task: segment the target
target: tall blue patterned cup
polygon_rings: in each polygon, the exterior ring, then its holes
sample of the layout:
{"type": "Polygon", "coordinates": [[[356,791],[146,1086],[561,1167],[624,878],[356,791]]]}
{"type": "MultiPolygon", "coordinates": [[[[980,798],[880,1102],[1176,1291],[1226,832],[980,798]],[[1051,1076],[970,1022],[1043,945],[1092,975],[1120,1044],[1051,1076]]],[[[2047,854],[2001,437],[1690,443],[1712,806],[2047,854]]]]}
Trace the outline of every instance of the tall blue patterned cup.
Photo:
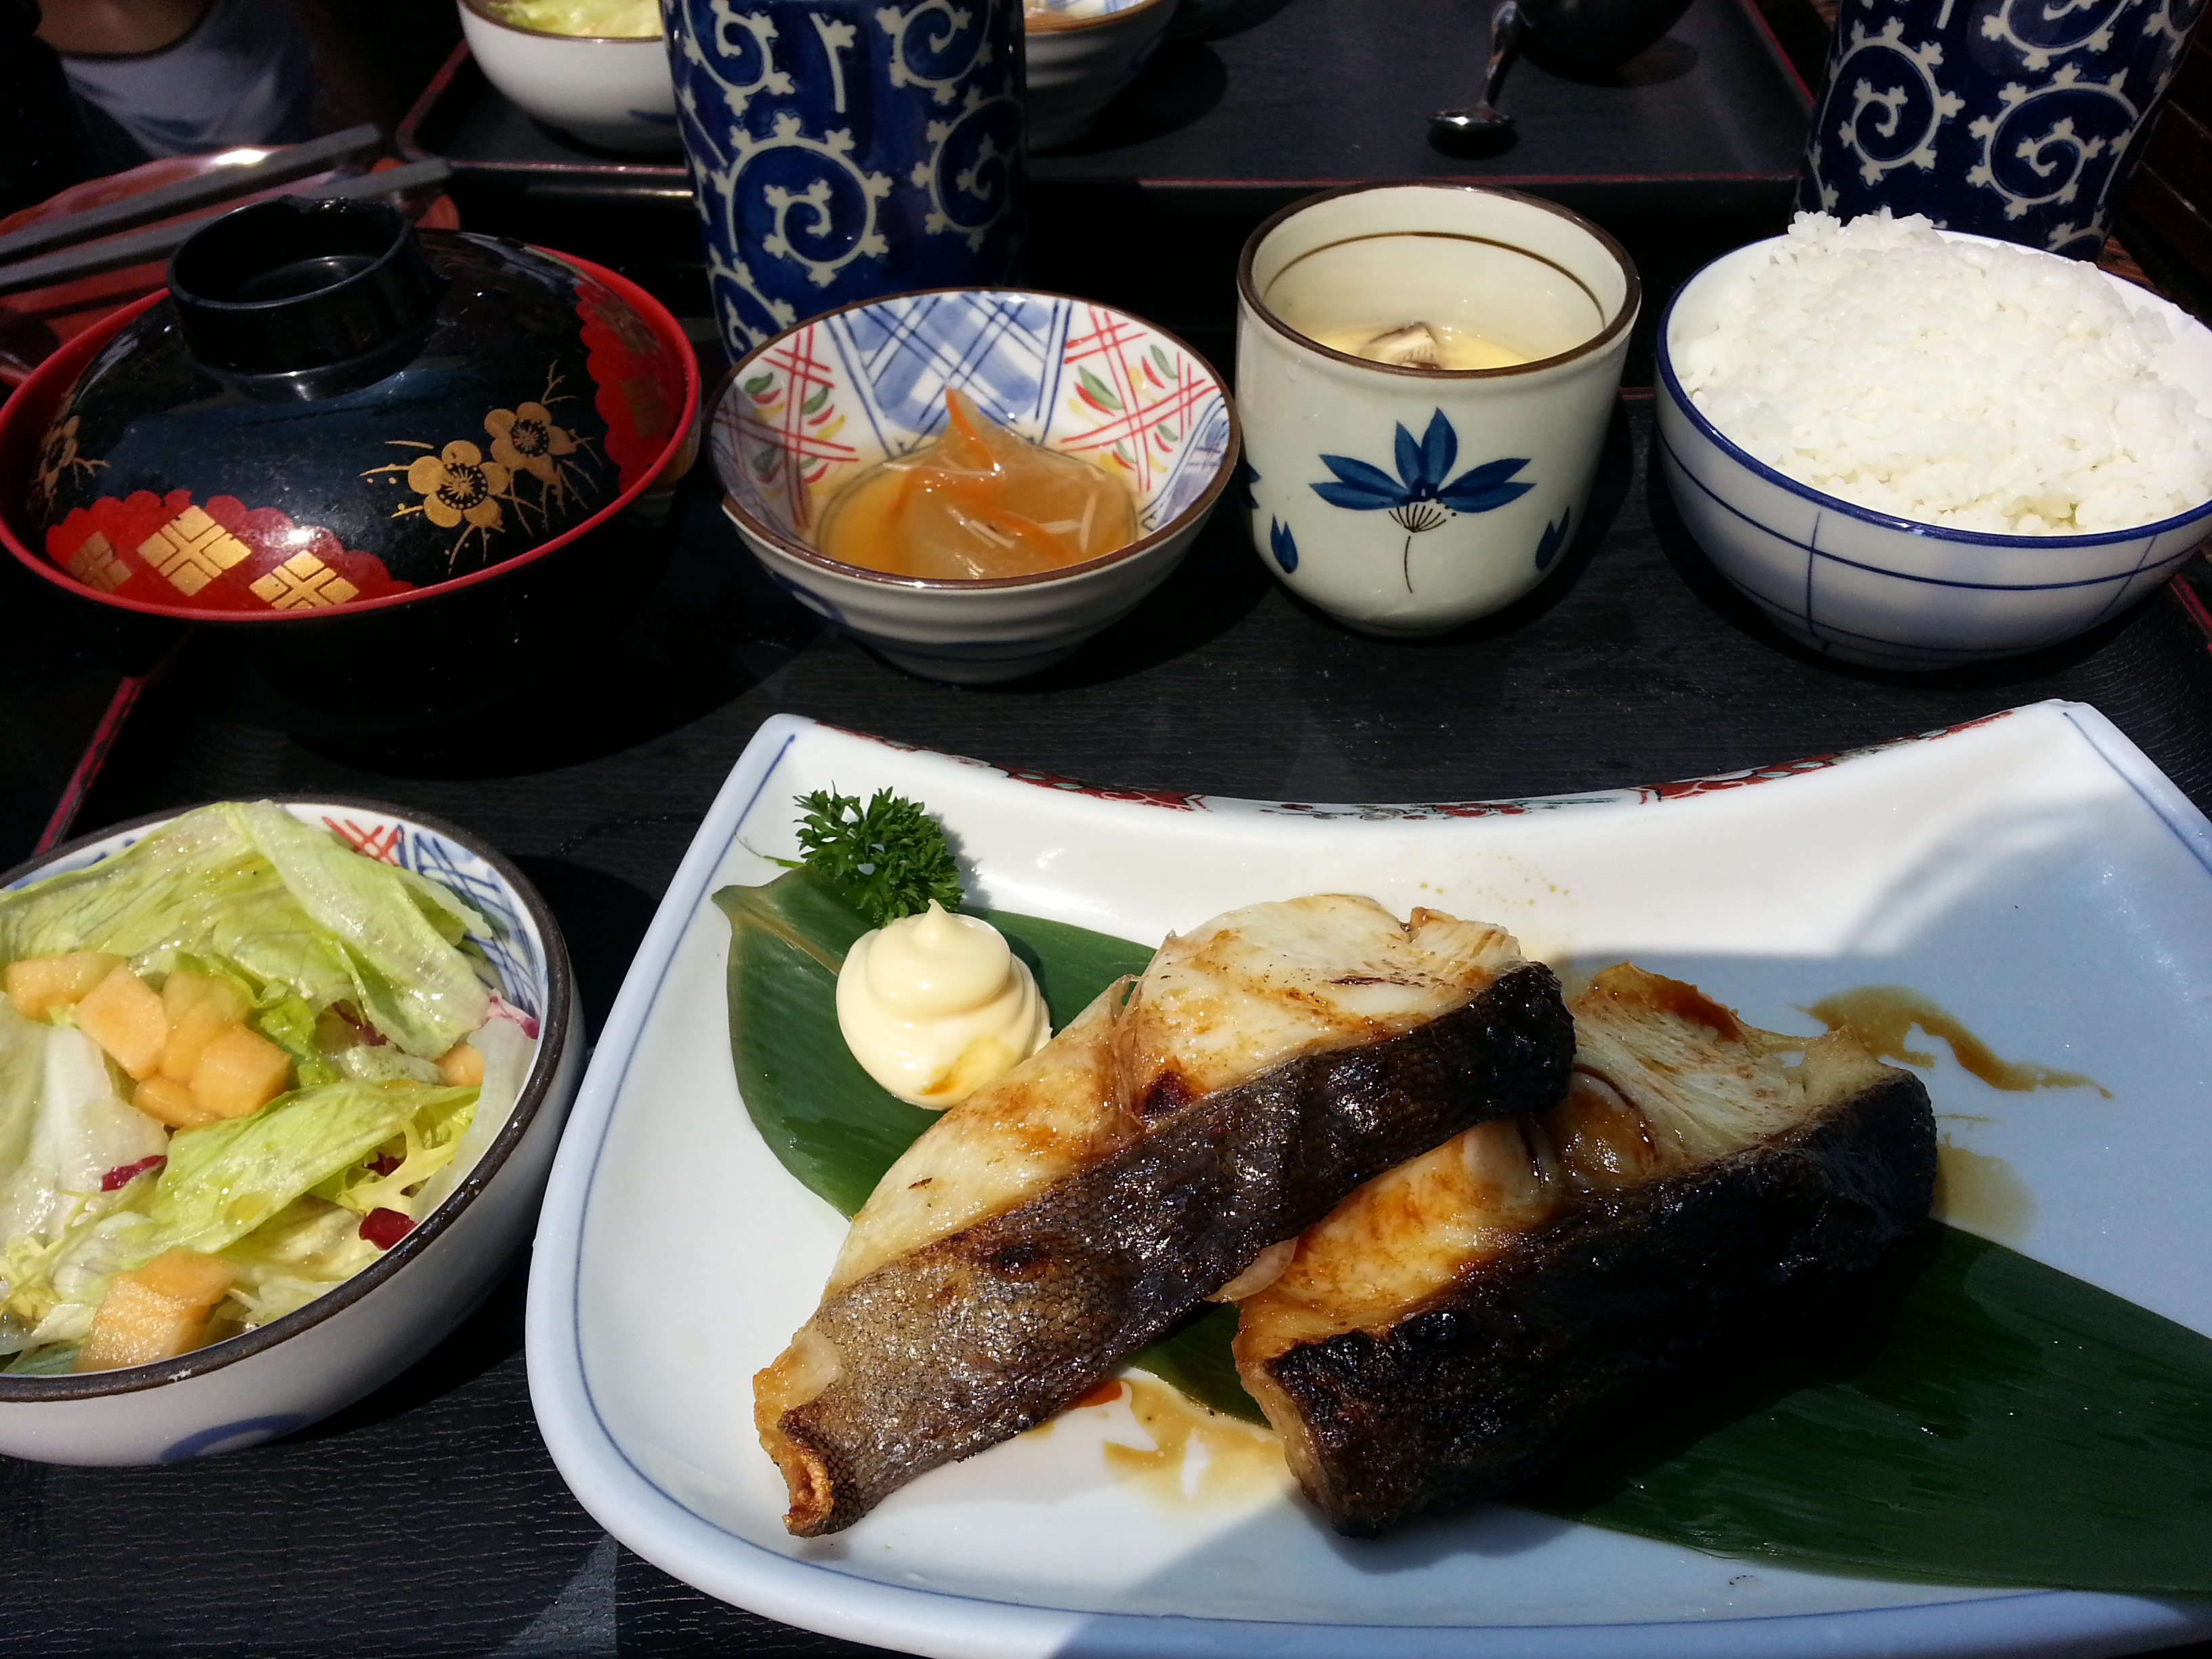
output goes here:
{"type": "Polygon", "coordinates": [[[2137,149],[2206,0],[1844,0],[1814,120],[1799,205],[1849,218],[1887,206],[1896,215],[1925,214],[1939,226],[2086,258],[2099,253],[2137,149]]]}
{"type": "Polygon", "coordinates": [[[1008,274],[1023,227],[1024,135],[1021,0],[661,0],[683,136],[702,222],[719,325],[732,358],[804,319],[853,301],[908,289],[999,283],[1008,274]]]}

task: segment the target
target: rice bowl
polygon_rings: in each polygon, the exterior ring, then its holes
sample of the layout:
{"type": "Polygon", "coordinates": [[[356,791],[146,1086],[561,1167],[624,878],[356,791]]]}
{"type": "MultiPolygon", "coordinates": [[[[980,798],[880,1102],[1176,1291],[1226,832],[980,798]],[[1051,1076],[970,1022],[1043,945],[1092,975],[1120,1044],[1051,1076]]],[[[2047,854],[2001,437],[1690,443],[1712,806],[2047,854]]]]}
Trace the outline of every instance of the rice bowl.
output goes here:
{"type": "Polygon", "coordinates": [[[1868,216],[1842,225],[1824,215],[1801,214],[1766,260],[1729,271],[1702,329],[1686,328],[1673,342],[1677,372],[1697,408],[1759,459],[1802,482],[1868,507],[1945,527],[2013,534],[2097,533],[2157,522],[2212,498],[2212,410],[2200,408],[2173,371],[2181,336],[2159,313],[2134,307],[2091,267],[2011,245],[1940,236],[1924,219],[1868,216]]]}
{"type": "MultiPolygon", "coordinates": [[[[1718,568],[1783,631],[1826,656],[1868,666],[1917,671],[1975,661],[2053,646],[2122,614],[2157,588],[2212,530],[2212,491],[2150,522],[2087,529],[1990,530],[1932,522],[1820,488],[1774,463],[1773,431],[1725,426],[1730,409],[1708,412],[1686,384],[1685,358],[1715,331],[1749,275],[1776,263],[1786,237],[1739,249],[1702,270],[1677,294],[1662,319],[1656,354],[1659,375],[1658,461],[1686,526],[1718,568]]],[[[2175,307],[2120,278],[2092,273],[2134,316],[2155,318],[2172,336],[2159,359],[2164,376],[2187,394],[2199,416],[2212,419],[2212,332],[2175,307]]],[[[1890,369],[1890,380],[1862,383],[1863,422],[1903,424],[1898,411],[1926,395],[1934,355],[1924,348],[1890,369]]],[[[2050,407],[2017,388],[2008,393],[2005,413],[2021,422],[2051,425],[2050,407]]],[[[1787,375],[1773,395],[1778,426],[1796,429],[1787,375]]],[[[1986,247],[2007,246],[1941,232],[1944,240],[1986,247]]],[[[2032,252],[2026,258],[2078,271],[2074,262],[2032,252]]],[[[1854,338],[1836,338],[1838,349],[1856,351],[1854,338]]]]}

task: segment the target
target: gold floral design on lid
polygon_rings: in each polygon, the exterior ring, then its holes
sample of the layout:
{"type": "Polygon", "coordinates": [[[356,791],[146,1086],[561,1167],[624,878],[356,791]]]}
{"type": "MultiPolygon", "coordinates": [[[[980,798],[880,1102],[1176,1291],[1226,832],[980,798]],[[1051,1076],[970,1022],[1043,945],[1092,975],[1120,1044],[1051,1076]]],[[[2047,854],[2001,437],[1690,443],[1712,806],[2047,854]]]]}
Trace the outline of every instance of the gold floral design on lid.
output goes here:
{"type": "Polygon", "coordinates": [[[494,440],[490,450],[495,461],[515,473],[526,471],[538,479],[541,484],[556,490],[562,488],[558,458],[575,452],[579,445],[571,433],[554,423],[550,412],[542,402],[525,401],[513,410],[495,409],[485,417],[485,428],[494,440]]]}
{"type": "Polygon", "coordinates": [[[47,431],[36,465],[32,493],[42,511],[50,505],[64,474],[79,471],[88,472],[106,466],[106,462],[81,456],[76,441],[81,418],[74,415],[47,431]]]}
{"type": "MultiPolygon", "coordinates": [[[[424,453],[404,464],[395,463],[367,470],[362,476],[403,472],[408,486],[423,499],[398,507],[391,514],[394,519],[421,514],[439,528],[461,530],[447,555],[450,568],[473,536],[488,544],[492,534],[507,528],[501,501],[514,502],[511,469],[497,461],[486,461],[479,447],[465,440],[454,440],[434,453],[424,453]]],[[[411,439],[386,441],[429,451],[431,446],[411,439]]]]}
{"type": "Polygon", "coordinates": [[[480,449],[471,441],[458,440],[447,444],[437,454],[419,456],[406,468],[408,486],[425,498],[416,509],[442,528],[455,528],[465,523],[486,532],[504,527],[499,497],[510,493],[511,470],[498,461],[485,462],[480,449]]]}
{"type": "Polygon", "coordinates": [[[592,441],[556,423],[548,405],[570,400],[558,392],[560,375],[550,369],[538,399],[520,401],[512,408],[494,408],[484,416],[483,430],[491,439],[489,459],[477,442],[459,438],[438,447],[415,439],[392,439],[386,443],[426,451],[411,460],[367,469],[361,476],[398,473],[421,500],[396,507],[393,519],[420,514],[441,529],[460,531],[447,556],[451,568],[473,537],[485,543],[512,527],[506,508],[526,533],[542,533],[551,520],[551,507],[568,502],[577,495],[574,457],[590,453],[592,441]],[[535,492],[519,493],[516,487],[526,476],[536,481],[535,492]]]}

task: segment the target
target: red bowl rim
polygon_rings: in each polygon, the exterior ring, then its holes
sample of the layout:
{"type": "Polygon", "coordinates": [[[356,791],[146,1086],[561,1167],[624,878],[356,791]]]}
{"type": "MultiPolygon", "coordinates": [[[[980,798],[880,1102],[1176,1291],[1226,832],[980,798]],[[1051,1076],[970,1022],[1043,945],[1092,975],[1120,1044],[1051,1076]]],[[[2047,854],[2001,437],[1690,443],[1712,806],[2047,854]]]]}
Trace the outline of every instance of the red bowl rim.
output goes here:
{"type": "MultiPolygon", "coordinates": [[[[621,513],[656,482],[690,438],[701,394],[701,372],[687,337],[664,306],[629,279],[593,262],[550,249],[532,248],[608,287],[636,310],[681,365],[685,391],[681,414],[666,445],[641,476],[593,515],[556,537],[481,570],[396,594],[328,608],[258,613],[223,612],[113,597],[84,586],[30,546],[18,533],[15,521],[21,509],[13,479],[0,476],[0,542],[26,569],[75,598],[118,611],[208,625],[237,627],[329,622],[345,616],[392,610],[503,577],[552,554],[621,513]]],[[[0,450],[4,450],[12,428],[29,419],[34,408],[57,406],[63,389],[129,321],[167,296],[163,289],[125,307],[70,338],[0,404],[0,450]]]]}

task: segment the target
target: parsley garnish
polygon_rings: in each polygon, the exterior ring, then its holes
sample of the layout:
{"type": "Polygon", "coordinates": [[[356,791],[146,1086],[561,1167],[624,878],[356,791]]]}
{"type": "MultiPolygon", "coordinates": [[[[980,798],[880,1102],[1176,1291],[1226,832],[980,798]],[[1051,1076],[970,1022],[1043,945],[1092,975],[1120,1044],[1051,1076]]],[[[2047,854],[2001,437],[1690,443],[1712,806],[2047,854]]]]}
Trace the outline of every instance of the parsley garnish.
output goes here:
{"type": "Polygon", "coordinates": [[[958,872],[945,832],[918,804],[879,789],[863,810],[859,799],[832,791],[818,791],[795,798],[805,815],[797,833],[804,865],[830,880],[876,927],[926,909],[933,898],[947,910],[957,910],[963,898],[958,872]]]}

